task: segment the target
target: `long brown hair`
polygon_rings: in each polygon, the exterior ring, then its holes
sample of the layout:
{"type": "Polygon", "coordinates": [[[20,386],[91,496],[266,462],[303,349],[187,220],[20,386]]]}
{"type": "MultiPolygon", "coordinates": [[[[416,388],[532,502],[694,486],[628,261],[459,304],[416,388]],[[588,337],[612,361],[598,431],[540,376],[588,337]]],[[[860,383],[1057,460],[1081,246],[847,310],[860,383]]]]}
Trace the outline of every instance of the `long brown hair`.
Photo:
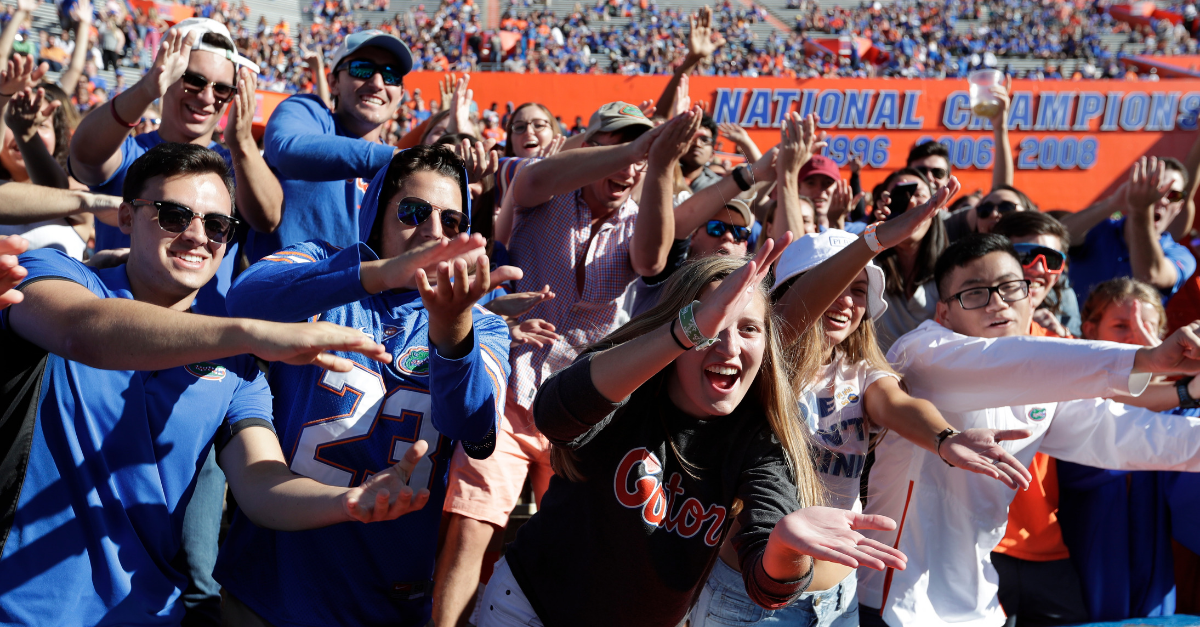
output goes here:
{"type": "MultiPolygon", "coordinates": [[[[823,485],[816,474],[811,455],[813,443],[807,428],[802,428],[797,403],[788,380],[787,363],[779,334],[779,321],[774,318],[767,293],[768,283],[758,285],[758,295],[767,306],[766,327],[766,344],[760,369],[743,403],[754,403],[769,425],[775,437],[780,443],[793,474],[800,502],[808,506],[824,504],[825,500],[823,485]]],[[[587,348],[584,352],[597,352],[625,343],[670,323],[681,308],[695,300],[707,285],[724,279],[746,263],[746,259],[718,255],[689,262],[672,274],[665,285],[658,304],[587,348]]],[[[571,481],[587,480],[577,467],[573,451],[555,444],[550,456],[556,473],[571,481]]]]}

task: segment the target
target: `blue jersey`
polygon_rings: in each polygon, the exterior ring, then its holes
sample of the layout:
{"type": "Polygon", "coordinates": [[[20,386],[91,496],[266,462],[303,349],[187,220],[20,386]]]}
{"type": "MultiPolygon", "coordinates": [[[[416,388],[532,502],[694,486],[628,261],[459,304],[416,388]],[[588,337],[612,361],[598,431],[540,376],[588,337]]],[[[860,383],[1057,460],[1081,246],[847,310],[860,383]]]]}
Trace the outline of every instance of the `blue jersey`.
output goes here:
{"type": "Polygon", "coordinates": [[[389,349],[393,361],[385,365],[353,353],[342,354],[356,363],[349,373],[330,372],[317,367],[272,364],[268,378],[275,395],[275,424],[286,460],[293,472],[331,485],[351,487],[396,463],[417,439],[428,441],[430,453],[418,464],[409,483],[414,490],[429,488],[431,495],[425,508],[392,521],[372,524],[346,523],[310,531],[286,532],[261,529],[237,513],[219,557],[215,578],[233,595],[277,627],[301,625],[426,625],[430,618],[431,580],[449,465],[456,441],[461,441],[468,454],[480,458],[489,455],[506,394],[509,334],[502,317],[474,307],[474,345],[467,356],[456,360],[442,358],[427,340],[428,314],[417,292],[367,294],[360,281],[360,263],[377,258],[363,243],[341,250],[325,242],[306,242],[277,251],[244,272],[229,294],[230,315],[281,321],[322,320],[358,329],[389,349]]]}
{"type": "MultiPolygon", "coordinates": [[[[234,278],[234,271],[239,252],[239,242],[233,241],[226,244],[225,256],[214,277],[197,293],[194,311],[207,315],[225,316],[226,307],[224,302],[225,296],[234,278]]],[[[126,173],[135,160],[156,146],[166,141],[155,131],[150,133],[126,137],[121,147],[122,161],[115,173],[106,181],[98,185],[89,186],[92,192],[122,197],[126,173]]],[[[130,238],[118,228],[95,221],[95,251],[130,247],[130,238]]],[[[208,147],[225,159],[232,177],[234,171],[230,152],[224,146],[212,141],[208,147]]]]}
{"type": "MultiPolygon", "coordinates": [[[[183,515],[193,491],[197,471],[217,435],[219,445],[243,427],[270,427],[271,398],[265,378],[248,355],[150,372],[98,370],[51,354],[18,336],[10,327],[6,311],[0,317],[0,431],[0,544],[0,624],[61,626],[128,625],[179,625],[185,609],[178,601],[189,580],[174,562],[180,550],[183,515]]],[[[42,249],[21,256],[21,264],[30,271],[24,285],[43,280],[66,280],[82,285],[101,298],[132,298],[124,265],[95,272],[58,251],[42,249]]]]}

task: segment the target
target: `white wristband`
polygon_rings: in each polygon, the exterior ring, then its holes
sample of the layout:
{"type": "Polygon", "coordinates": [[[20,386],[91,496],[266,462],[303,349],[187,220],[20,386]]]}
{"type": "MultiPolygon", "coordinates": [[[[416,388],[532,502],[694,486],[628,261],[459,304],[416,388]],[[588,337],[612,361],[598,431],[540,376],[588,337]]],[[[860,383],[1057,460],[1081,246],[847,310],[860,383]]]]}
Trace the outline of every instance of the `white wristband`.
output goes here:
{"type": "Polygon", "coordinates": [[[872,252],[877,254],[886,249],[879,241],[876,232],[878,223],[872,223],[866,227],[862,236],[865,241],[872,252]]]}

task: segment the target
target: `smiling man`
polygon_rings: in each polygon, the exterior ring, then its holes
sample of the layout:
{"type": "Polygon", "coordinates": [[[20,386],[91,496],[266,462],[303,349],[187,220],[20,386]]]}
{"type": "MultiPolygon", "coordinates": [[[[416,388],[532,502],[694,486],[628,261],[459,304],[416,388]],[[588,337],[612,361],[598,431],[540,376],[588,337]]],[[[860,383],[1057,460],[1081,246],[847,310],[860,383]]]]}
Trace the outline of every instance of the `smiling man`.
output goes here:
{"type": "MultiPolygon", "coordinates": [[[[55,250],[43,249],[22,255],[21,300],[0,314],[0,405],[6,409],[0,445],[0,624],[65,627],[93,625],[180,625],[186,611],[182,596],[189,580],[182,563],[186,514],[195,495],[198,470],[213,448],[246,515],[267,528],[306,529],[348,521],[370,522],[390,519],[423,506],[428,494],[404,487],[425,448],[418,444],[363,485],[335,487],[293,475],[284,462],[272,421],[271,393],[252,356],[317,368],[334,376],[354,369],[350,361],[324,351],[354,352],[365,361],[388,360],[384,348],[356,330],[328,323],[284,324],[190,313],[195,293],[213,278],[238,222],[232,216],[233,185],[224,160],[212,150],[188,144],[163,143],[130,165],[118,222],[131,241],[128,263],[97,271],[55,250]]],[[[12,283],[12,273],[0,273],[0,291],[12,283]]],[[[15,300],[0,293],[0,304],[15,300]]]]}
{"type": "MultiPolygon", "coordinates": [[[[71,142],[69,164],[72,175],[95,192],[120,196],[127,170],[137,158],[162,142],[189,143],[210,148],[223,156],[238,181],[235,210],[245,223],[255,230],[269,232],[278,226],[283,199],[283,192],[260,154],[249,131],[258,66],[237,52],[227,27],[209,18],[192,18],[179,22],[166,33],[153,65],[137,83],[82,120],[71,142]],[[157,131],[131,136],[131,132],[154,102],[162,99],[161,124],[157,131]],[[223,146],[213,141],[214,131],[227,110],[231,112],[223,146]]],[[[198,294],[197,311],[210,315],[225,315],[224,295],[232,281],[239,246],[233,242],[215,281],[198,294]]],[[[130,239],[117,228],[96,223],[96,250],[128,247],[130,239]]]]}
{"type": "MultiPolygon", "coordinates": [[[[948,248],[938,260],[935,274],[942,300],[937,304],[937,317],[898,339],[888,355],[913,396],[932,401],[952,427],[938,435],[939,441],[970,428],[1027,429],[1033,437],[1003,443],[1006,450],[1027,467],[1038,450],[1057,458],[1109,469],[1153,469],[1200,471],[1200,419],[1166,415],[1104,399],[1115,395],[1138,396],[1155,373],[1200,371],[1200,343],[1195,334],[1200,322],[1186,326],[1155,349],[1139,348],[1103,342],[1028,337],[1032,316],[1029,286],[1013,244],[1000,235],[971,235],[948,248]]],[[[989,555],[1004,535],[1014,491],[976,473],[961,473],[892,433],[876,448],[865,513],[892,515],[900,527],[892,532],[865,532],[869,536],[900,549],[910,558],[904,571],[859,569],[859,599],[862,625],[1001,625],[1005,620],[997,596],[997,576],[989,555]]]]}
{"type": "Polygon", "coordinates": [[[282,185],[288,206],[276,233],[251,233],[246,250],[251,263],[291,244],[320,239],[342,248],[356,245],[359,212],[369,181],[388,164],[396,149],[380,142],[382,125],[394,117],[404,97],[403,78],[412,68],[412,56],[406,45],[396,37],[375,29],[348,35],[330,59],[329,88],[335,104],[332,112],[316,94],[297,94],[280,103],[269,119],[263,139],[266,160],[282,185]]]}
{"type": "Polygon", "coordinates": [[[1121,276],[1130,276],[1159,288],[1165,301],[1178,291],[1197,268],[1196,260],[1188,249],[1175,241],[1167,231],[1173,220],[1183,211],[1191,185],[1187,168],[1175,158],[1141,158],[1134,164],[1128,181],[1112,196],[1082,211],[1064,216],[1061,220],[1071,233],[1072,252],[1069,274],[1079,302],[1084,302],[1093,285],[1121,276]],[[1109,218],[1117,210],[1126,214],[1117,220],[1109,218]]]}

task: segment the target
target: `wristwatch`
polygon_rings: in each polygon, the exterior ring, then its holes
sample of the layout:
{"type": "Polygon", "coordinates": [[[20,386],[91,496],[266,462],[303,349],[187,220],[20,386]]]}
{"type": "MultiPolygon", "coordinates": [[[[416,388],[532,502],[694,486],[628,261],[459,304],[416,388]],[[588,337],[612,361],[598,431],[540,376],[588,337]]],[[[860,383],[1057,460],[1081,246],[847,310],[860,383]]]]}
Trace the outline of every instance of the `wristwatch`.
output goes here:
{"type": "Polygon", "coordinates": [[[955,466],[945,459],[940,452],[940,448],[943,442],[950,437],[962,433],[952,428],[946,428],[937,435],[937,441],[936,450],[939,458],[949,466],[953,467],[955,466]]]}
{"type": "Polygon", "coordinates": [[[741,191],[748,191],[752,187],[752,183],[746,180],[746,172],[750,169],[746,166],[742,165],[735,168],[731,173],[733,179],[741,191]]]}
{"type": "Polygon", "coordinates": [[[1179,407],[1183,409],[1192,409],[1200,407],[1200,399],[1193,398],[1188,391],[1188,386],[1195,377],[1186,377],[1175,382],[1175,388],[1180,402],[1179,407]]]}

